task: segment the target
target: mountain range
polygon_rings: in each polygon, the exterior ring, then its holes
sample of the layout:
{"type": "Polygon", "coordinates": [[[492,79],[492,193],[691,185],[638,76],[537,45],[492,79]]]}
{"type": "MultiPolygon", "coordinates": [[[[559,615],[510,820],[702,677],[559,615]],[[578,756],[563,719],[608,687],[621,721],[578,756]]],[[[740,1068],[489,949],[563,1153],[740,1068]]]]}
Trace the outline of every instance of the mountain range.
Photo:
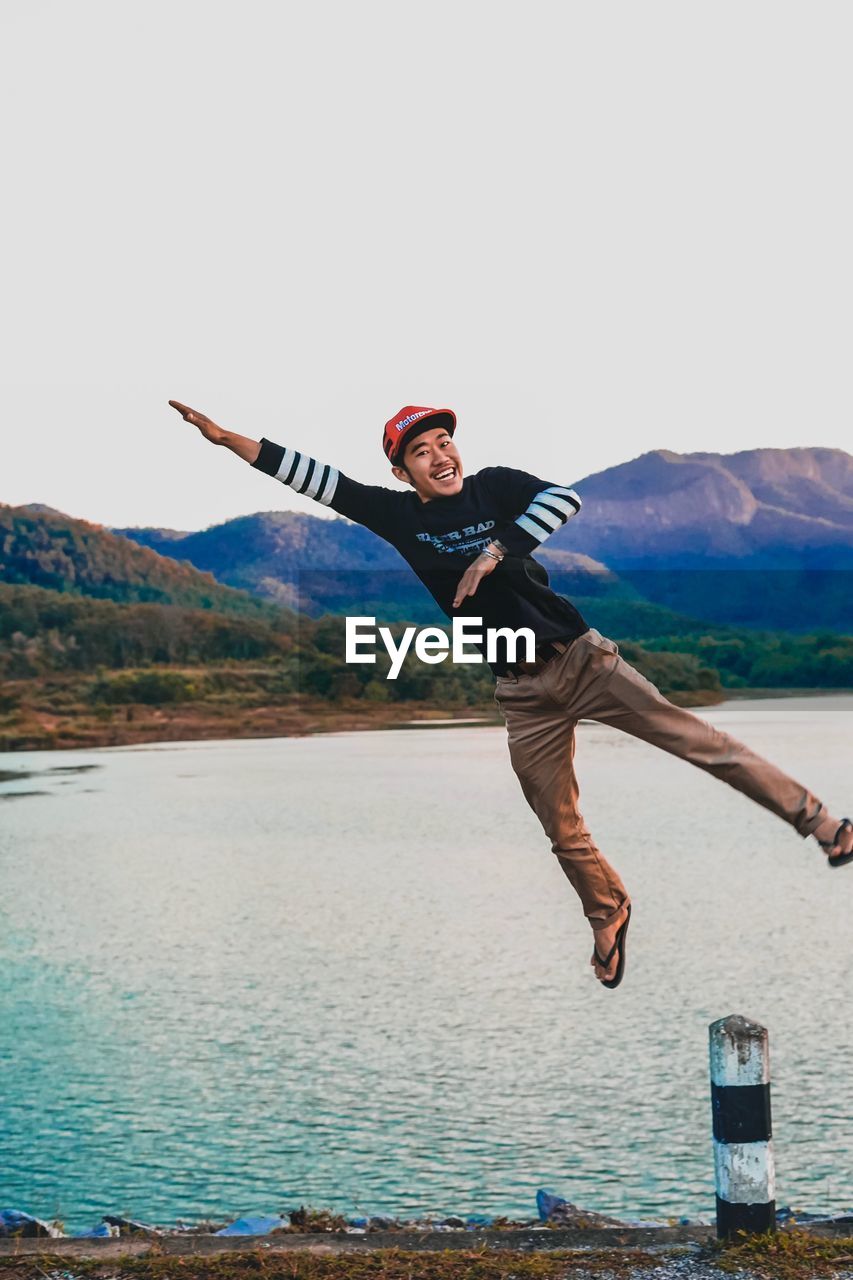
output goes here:
{"type": "MultiPolygon", "coordinates": [[[[552,573],[555,587],[570,594],[637,596],[702,619],[793,629],[853,629],[853,456],[837,448],[757,449],[728,455],[657,450],[574,483],[584,502],[579,517],[558,530],[536,554],[552,573]]],[[[311,612],[391,609],[414,620],[434,613],[430,600],[396,551],[369,531],[339,517],[331,519],[289,511],[271,511],[235,519],[195,533],[153,528],[127,528],[114,531],[163,555],[184,560],[233,587],[311,612]]]]}

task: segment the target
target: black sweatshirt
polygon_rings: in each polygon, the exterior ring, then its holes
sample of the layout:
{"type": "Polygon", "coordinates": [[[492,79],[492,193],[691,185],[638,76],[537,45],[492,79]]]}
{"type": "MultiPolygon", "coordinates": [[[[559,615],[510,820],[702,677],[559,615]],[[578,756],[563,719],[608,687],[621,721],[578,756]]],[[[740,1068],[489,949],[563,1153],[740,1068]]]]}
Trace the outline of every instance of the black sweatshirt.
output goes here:
{"type": "MultiPolygon", "coordinates": [[[[550,588],[547,570],[528,554],[581,508],[576,492],[512,468],[492,466],[464,479],[460,493],[423,502],[415,492],[361,484],[306,455],[264,439],[254,467],[376,533],[399,551],[448,617],[479,617],[484,628],[531,628],[538,644],[548,640],[572,640],[589,628],[573,604],[550,588]],[[454,611],[451,604],[464,569],[495,539],[506,548],[507,556],[454,611]]],[[[507,673],[505,645],[498,641],[498,660],[489,664],[496,676],[507,673]]],[[[524,657],[523,643],[517,653],[524,657]]]]}

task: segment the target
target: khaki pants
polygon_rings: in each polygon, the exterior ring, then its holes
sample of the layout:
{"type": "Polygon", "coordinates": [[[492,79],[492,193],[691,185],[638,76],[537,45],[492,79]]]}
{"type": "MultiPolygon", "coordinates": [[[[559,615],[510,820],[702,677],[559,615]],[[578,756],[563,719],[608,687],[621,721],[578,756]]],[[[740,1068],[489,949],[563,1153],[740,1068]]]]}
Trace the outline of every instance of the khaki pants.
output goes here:
{"type": "Polygon", "coordinates": [[[713,774],[790,823],[804,837],[811,834],[827,814],[817,797],[747,747],[686,710],[671,704],[653,685],[619,656],[617,644],[590,629],[545,665],[525,675],[498,677],[494,698],[506,720],[511,761],[526,797],[552,843],[552,850],[581,899],[585,915],[594,929],[605,927],[628,898],[622,881],[597,848],[578,809],[579,792],[573,765],[576,723],[583,718],[608,724],[655,745],[713,774]]]}

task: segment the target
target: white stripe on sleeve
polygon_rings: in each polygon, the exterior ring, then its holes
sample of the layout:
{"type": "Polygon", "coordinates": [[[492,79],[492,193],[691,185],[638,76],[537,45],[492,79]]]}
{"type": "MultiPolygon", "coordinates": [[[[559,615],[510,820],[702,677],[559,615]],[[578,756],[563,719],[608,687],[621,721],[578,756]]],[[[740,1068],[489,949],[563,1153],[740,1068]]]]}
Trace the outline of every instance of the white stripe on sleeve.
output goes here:
{"type": "Polygon", "coordinates": [[[538,541],[542,541],[547,535],[549,531],[544,529],[531,520],[525,515],[522,515],[516,519],[515,523],[538,541]]]}
{"type": "Polygon", "coordinates": [[[315,498],[320,487],[321,482],[324,478],[326,469],[325,465],[313,459],[313,467],[310,480],[302,490],[305,496],[315,498]]]}
{"type": "Polygon", "coordinates": [[[339,475],[337,469],[330,467],[328,476],[322,491],[318,496],[318,501],[325,505],[330,505],[336,489],[339,475]]]}
{"type": "Polygon", "coordinates": [[[555,529],[565,522],[566,516],[554,510],[546,508],[537,502],[533,502],[528,506],[526,514],[532,516],[550,526],[551,529],[555,529]]]}
{"type": "Polygon", "coordinates": [[[288,483],[292,487],[298,492],[303,492],[303,485],[312,462],[312,459],[307,455],[303,454],[299,454],[297,467],[294,476],[288,483]]]}
{"type": "Polygon", "coordinates": [[[558,496],[551,491],[549,491],[544,494],[539,494],[537,500],[540,504],[545,503],[550,509],[563,512],[567,519],[577,514],[580,504],[579,499],[575,504],[568,497],[558,496]]]}
{"type": "Polygon", "coordinates": [[[277,473],[275,478],[287,484],[287,478],[291,471],[296,457],[296,451],[285,446],[281,465],[277,473]]]}

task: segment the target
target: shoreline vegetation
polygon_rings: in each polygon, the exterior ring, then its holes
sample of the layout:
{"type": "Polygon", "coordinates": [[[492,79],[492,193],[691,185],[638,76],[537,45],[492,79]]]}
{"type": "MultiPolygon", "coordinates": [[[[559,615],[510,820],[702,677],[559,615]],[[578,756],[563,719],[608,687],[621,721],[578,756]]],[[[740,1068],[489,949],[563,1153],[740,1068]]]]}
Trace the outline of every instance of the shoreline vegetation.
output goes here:
{"type": "MultiPolygon", "coordinates": [[[[83,749],[176,742],[309,736],[313,734],[422,727],[503,726],[503,718],[490,695],[474,701],[460,700],[377,701],[349,696],[330,699],[295,693],[272,700],[261,689],[245,689],[240,697],[192,697],[194,670],[165,668],[154,673],[158,680],[177,679],[187,696],[160,701],[156,686],[151,686],[150,701],[133,701],[133,682],[152,676],[151,669],[121,672],[128,681],[115,692],[116,702],[97,702],[97,681],[58,676],[4,683],[0,699],[0,752],[83,749]]],[[[713,706],[730,699],[826,695],[851,692],[847,689],[719,689],[669,690],[667,695],[678,705],[697,708],[713,706]]]]}
{"type": "MultiPolygon", "coordinates": [[[[333,700],[296,693],[273,700],[248,691],[238,698],[188,697],[169,702],[123,700],[105,704],[92,700],[93,681],[56,677],[5,682],[0,699],[0,751],[95,748],[165,742],[305,736],[319,733],[461,724],[504,725],[491,696],[472,702],[456,698],[449,701],[427,700],[378,701],[344,695],[333,700]]],[[[706,706],[723,700],[719,690],[699,690],[672,695],[681,705],[706,706]]],[[[160,668],[156,675],[192,683],[193,671],[160,668]]],[[[131,681],[151,672],[123,672],[131,681]]]]}

